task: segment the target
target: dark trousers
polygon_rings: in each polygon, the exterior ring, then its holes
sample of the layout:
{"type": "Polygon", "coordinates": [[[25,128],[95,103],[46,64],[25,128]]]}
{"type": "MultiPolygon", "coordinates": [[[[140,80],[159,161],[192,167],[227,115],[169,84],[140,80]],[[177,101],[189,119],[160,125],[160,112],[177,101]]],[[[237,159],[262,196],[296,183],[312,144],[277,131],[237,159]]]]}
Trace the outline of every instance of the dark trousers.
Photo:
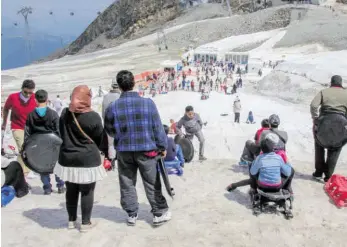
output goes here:
{"type": "Polygon", "coordinates": [[[235,122],[239,123],[240,121],[240,113],[235,113],[234,116],[234,122],[235,122]]]}
{"type": "Polygon", "coordinates": [[[250,140],[249,140],[247,141],[246,141],[241,157],[241,161],[253,162],[256,156],[258,156],[261,150],[260,151],[260,146],[258,145],[254,142],[250,140]]]}
{"type": "Polygon", "coordinates": [[[90,222],[93,207],[94,199],[94,193],[96,182],[88,184],[79,184],[68,182],[66,182],[66,205],[69,217],[69,221],[76,221],[77,217],[77,212],[79,196],[79,193],[81,193],[81,204],[82,220],[82,224],[89,224],[90,222]]]}
{"type": "Polygon", "coordinates": [[[341,152],[342,148],[332,149],[328,149],[327,152],[327,156],[325,160],[325,149],[322,147],[315,141],[315,171],[316,169],[315,175],[318,176],[322,176],[324,172],[324,174],[326,179],[328,179],[333,175],[339,156],[341,152]]]}
{"type": "Polygon", "coordinates": [[[121,205],[130,217],[138,214],[138,199],[136,190],[137,174],[138,169],[142,178],[147,198],[151,206],[153,215],[160,216],[168,210],[168,206],[165,198],[162,193],[162,189],[159,172],[157,168],[158,157],[149,157],[144,154],[144,152],[117,152],[118,164],[118,169],[121,197],[121,205]]]}
{"type": "Polygon", "coordinates": [[[258,176],[256,176],[250,175],[251,184],[251,188],[256,189],[259,187],[260,188],[267,192],[275,192],[281,190],[279,189],[284,189],[290,191],[288,192],[293,193],[292,186],[291,188],[291,183],[295,173],[294,169],[292,167],[291,171],[291,175],[288,177],[286,177],[282,175],[281,179],[282,181],[281,185],[276,187],[260,185],[258,183],[258,176]]]}
{"type": "Polygon", "coordinates": [[[12,161],[6,168],[2,169],[4,171],[5,175],[5,181],[4,186],[13,186],[16,192],[16,196],[19,198],[24,196],[28,194],[29,192],[29,187],[27,183],[26,182],[24,175],[23,170],[19,162],[15,161],[12,161]]]}

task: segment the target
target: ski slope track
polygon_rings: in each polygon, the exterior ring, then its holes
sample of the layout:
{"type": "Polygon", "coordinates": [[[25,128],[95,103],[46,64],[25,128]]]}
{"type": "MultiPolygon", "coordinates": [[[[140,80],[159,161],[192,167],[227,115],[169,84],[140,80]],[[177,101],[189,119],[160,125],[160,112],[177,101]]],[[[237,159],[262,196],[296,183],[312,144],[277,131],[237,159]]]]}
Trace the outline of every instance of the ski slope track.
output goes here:
{"type": "MultiPolygon", "coordinates": [[[[89,246],[96,247],[149,247],[158,246],[169,247],[215,246],[252,247],[257,246],[280,247],[346,247],[347,208],[337,209],[323,190],[323,184],[312,180],[311,175],[314,170],[314,156],[312,130],[312,122],[309,111],[309,103],[317,92],[324,88],[333,74],[340,74],[346,82],[347,76],[346,50],[333,51],[321,43],[307,44],[285,47],[276,46],[288,33],[290,29],[277,29],[272,31],[251,35],[235,36],[233,49],[252,42],[261,44],[250,52],[249,74],[244,76],[244,86],[237,94],[242,101],[241,124],[233,123],[232,103],[235,97],[212,91],[209,100],[200,100],[200,94],[196,92],[179,91],[157,96],[153,98],[159,110],[163,124],[168,124],[171,118],[178,121],[183,115],[186,105],[192,105],[208,124],[203,130],[205,136],[207,161],[199,162],[197,155],[192,163],[186,164],[183,177],[170,176],[176,195],[173,201],[165,194],[173,215],[170,222],[158,228],[151,227],[152,218],[140,176],[137,185],[140,207],[139,218],[135,227],[126,226],[126,214],[120,207],[120,191],[117,171],[108,173],[108,177],[96,185],[95,200],[92,219],[98,225],[84,235],[75,230],[67,230],[67,215],[64,195],[53,193],[49,196],[44,196],[39,178],[28,180],[32,187],[32,193],[22,199],[15,199],[6,207],[2,209],[2,247],[41,247],[89,246]],[[297,173],[292,183],[295,196],[292,220],[288,221],[281,215],[263,214],[258,217],[253,216],[247,187],[240,188],[231,193],[224,191],[228,184],[247,178],[248,171],[237,165],[246,140],[252,140],[262,119],[274,113],[281,117],[280,129],[287,130],[289,138],[287,148],[289,160],[297,173]],[[257,75],[258,69],[269,60],[285,60],[274,69],[264,68],[262,78],[257,75]],[[250,125],[245,123],[249,111],[253,111],[256,124],[250,125]],[[230,114],[223,117],[221,113],[230,114]]],[[[72,56],[49,62],[3,72],[2,97],[18,90],[24,77],[32,77],[37,83],[37,89],[44,88],[53,96],[58,93],[67,97],[76,85],[86,84],[93,88],[93,109],[100,113],[102,98],[96,97],[99,84],[106,90],[119,69],[128,69],[136,73],[149,69],[159,68],[161,61],[178,58],[178,50],[156,52],[156,46],[149,44],[145,49],[139,45],[156,38],[152,35],[103,51],[76,56],[72,56]]],[[[342,151],[335,173],[347,176],[347,151],[346,146],[342,151]]],[[[228,49],[228,39],[206,45],[228,49]]],[[[13,143],[11,132],[6,130],[5,143],[13,143]]],[[[198,151],[198,141],[194,139],[194,147],[198,151]]],[[[56,189],[52,177],[53,191],[56,189]]]]}

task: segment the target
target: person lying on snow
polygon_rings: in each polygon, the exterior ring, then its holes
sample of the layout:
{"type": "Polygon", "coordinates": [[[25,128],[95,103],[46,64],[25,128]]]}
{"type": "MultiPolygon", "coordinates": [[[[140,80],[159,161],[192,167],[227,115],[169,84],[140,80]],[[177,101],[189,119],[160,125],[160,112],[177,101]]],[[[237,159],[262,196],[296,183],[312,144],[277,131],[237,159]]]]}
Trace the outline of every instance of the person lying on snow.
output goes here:
{"type": "Polygon", "coordinates": [[[19,162],[14,159],[8,158],[2,155],[1,158],[1,177],[2,199],[2,206],[6,206],[13,198],[15,196],[19,198],[26,196],[29,192],[30,187],[27,183],[25,179],[23,170],[19,162]],[[8,192],[14,191],[14,195],[10,196],[8,192]]]}
{"type": "Polygon", "coordinates": [[[177,133],[182,137],[184,136],[181,130],[182,126],[185,128],[186,133],[185,137],[190,140],[192,141],[195,135],[197,137],[200,143],[199,152],[199,160],[202,161],[207,159],[204,155],[205,140],[204,136],[202,132],[202,128],[204,124],[198,114],[194,112],[194,108],[191,106],[187,106],[185,109],[185,114],[179,121],[176,126],[177,129],[177,133]]]}
{"type": "MultiPolygon", "coordinates": [[[[250,193],[256,193],[256,189],[259,188],[266,192],[273,192],[278,191],[282,189],[288,190],[293,195],[293,191],[291,187],[291,182],[294,175],[294,170],[288,162],[286,156],[282,156],[275,153],[276,147],[280,141],[279,136],[273,133],[269,133],[265,138],[266,139],[261,140],[260,145],[262,153],[256,159],[252,164],[250,168],[250,179],[248,180],[251,187],[250,193]]],[[[229,192],[237,188],[236,184],[231,184],[226,188],[229,192]]]]}
{"type": "MultiPolygon", "coordinates": [[[[44,90],[39,90],[35,93],[35,97],[37,104],[35,110],[28,115],[25,127],[24,140],[24,145],[32,135],[36,134],[40,134],[53,133],[60,137],[59,126],[59,116],[57,112],[47,106],[48,100],[48,93],[44,90]]],[[[44,194],[49,196],[52,192],[52,187],[49,173],[44,175],[40,175],[43,186],[44,194]]],[[[56,185],[58,189],[58,193],[61,194],[65,192],[64,183],[57,175],[55,175],[56,185]]]]}
{"type": "MultiPolygon", "coordinates": [[[[182,150],[179,144],[175,144],[175,143],[172,137],[167,137],[168,143],[167,153],[166,156],[164,160],[166,169],[167,169],[169,175],[170,174],[177,174],[178,176],[183,175],[183,169],[185,160],[184,159],[183,155],[182,150]]],[[[169,126],[165,125],[163,125],[166,135],[170,134],[169,133],[169,126]]]]}

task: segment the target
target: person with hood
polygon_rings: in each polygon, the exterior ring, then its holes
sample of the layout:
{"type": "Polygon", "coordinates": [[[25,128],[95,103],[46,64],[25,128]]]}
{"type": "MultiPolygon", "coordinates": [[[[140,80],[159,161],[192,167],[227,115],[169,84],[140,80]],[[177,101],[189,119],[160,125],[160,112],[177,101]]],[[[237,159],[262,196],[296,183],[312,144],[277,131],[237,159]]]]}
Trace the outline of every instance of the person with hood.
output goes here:
{"type": "MultiPolygon", "coordinates": [[[[119,87],[117,83],[116,79],[113,79],[111,84],[111,88],[110,92],[103,97],[102,108],[102,119],[105,119],[105,113],[108,106],[113,102],[120,98],[120,92],[119,87]]],[[[108,146],[107,158],[111,163],[113,168],[116,165],[114,165],[116,157],[116,153],[114,145],[114,139],[110,136],[109,135],[107,140],[108,146]]]]}
{"type": "Polygon", "coordinates": [[[254,123],[254,117],[252,111],[249,111],[248,117],[247,118],[246,123],[249,124],[249,123],[252,124],[254,123]]]}
{"type": "Polygon", "coordinates": [[[144,184],[145,192],[152,209],[153,217],[153,225],[157,226],[163,224],[171,219],[171,214],[165,198],[162,193],[160,175],[157,167],[158,159],[165,158],[167,150],[167,138],[155,103],[150,98],[143,98],[133,91],[135,84],[134,76],[130,71],[122,70],[117,75],[117,82],[122,92],[120,98],[112,103],[106,110],[105,119],[105,129],[108,134],[114,138],[114,142],[117,154],[119,181],[121,194],[121,205],[123,209],[128,214],[127,225],[134,226],[138,217],[139,207],[136,190],[136,185],[137,173],[139,169],[144,184]]]}
{"type": "MultiPolygon", "coordinates": [[[[2,130],[3,132],[6,128],[9,112],[11,109],[11,128],[14,139],[19,152],[21,152],[22,147],[24,140],[24,130],[28,114],[34,110],[36,106],[35,96],[34,94],[35,86],[35,82],[32,80],[24,80],[22,84],[21,91],[10,95],[9,96],[6,101],[3,110],[3,115],[2,130]]],[[[25,177],[29,174],[30,170],[26,167],[21,157],[22,156],[18,156],[18,161],[22,166],[25,177]]]]}
{"type": "Polygon", "coordinates": [[[60,177],[66,183],[66,206],[68,214],[68,228],[71,229],[77,228],[77,211],[79,195],[81,193],[81,204],[82,220],[80,228],[80,232],[86,232],[96,224],[91,222],[91,217],[94,201],[94,191],[96,186],[96,182],[102,180],[107,174],[101,162],[99,147],[102,141],[103,135],[103,127],[101,118],[98,113],[91,109],[91,100],[92,98],[90,89],[85,85],[81,85],[74,88],[71,97],[71,101],[69,108],[65,108],[62,113],[59,122],[59,129],[63,142],[60,149],[59,160],[54,169],[54,173],[60,177]]]}
{"type": "MultiPolygon", "coordinates": [[[[29,114],[27,118],[25,129],[24,141],[24,145],[32,135],[36,134],[40,134],[53,133],[59,137],[60,137],[59,126],[59,117],[57,112],[47,106],[48,100],[48,93],[44,90],[38,90],[35,94],[37,105],[34,111],[29,114]]],[[[52,192],[52,187],[49,173],[44,175],[40,175],[43,186],[44,194],[49,196],[52,192]]],[[[65,192],[64,183],[56,174],[55,176],[56,185],[58,189],[58,193],[61,194],[65,192]]]]}
{"type": "Polygon", "coordinates": [[[233,104],[234,120],[235,123],[240,123],[240,116],[241,108],[241,104],[240,100],[238,96],[236,96],[236,98],[233,104]]]}
{"type": "Polygon", "coordinates": [[[185,109],[185,114],[179,121],[176,126],[177,130],[177,132],[180,136],[184,136],[183,135],[181,128],[184,127],[186,133],[185,137],[190,140],[192,141],[195,135],[197,137],[200,143],[199,152],[199,160],[202,161],[206,160],[206,157],[204,156],[205,140],[202,130],[202,128],[204,124],[201,119],[199,114],[194,112],[194,108],[191,106],[187,106],[185,109]]]}
{"type": "Polygon", "coordinates": [[[324,121],[331,121],[330,125],[335,123],[340,125],[346,123],[347,113],[347,90],[342,87],[342,78],[338,75],[334,75],[331,79],[331,85],[329,88],[321,90],[313,99],[310,106],[311,115],[313,120],[313,127],[315,147],[315,172],[312,174],[314,178],[321,179],[324,173],[324,181],[327,182],[333,174],[340,154],[343,147],[343,145],[336,148],[328,148],[326,158],[325,155],[325,148],[321,146],[316,137],[318,128],[318,125],[324,121]]]}

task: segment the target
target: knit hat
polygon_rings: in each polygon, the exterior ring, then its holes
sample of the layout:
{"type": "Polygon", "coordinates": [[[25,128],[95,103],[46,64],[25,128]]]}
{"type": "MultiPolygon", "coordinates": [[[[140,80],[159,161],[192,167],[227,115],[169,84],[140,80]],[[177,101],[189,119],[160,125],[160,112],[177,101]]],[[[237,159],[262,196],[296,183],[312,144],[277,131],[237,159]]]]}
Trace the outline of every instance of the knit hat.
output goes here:
{"type": "Polygon", "coordinates": [[[272,114],[269,118],[269,123],[271,127],[278,127],[280,124],[280,119],[278,115],[274,114],[272,114]]]}
{"type": "Polygon", "coordinates": [[[338,75],[335,75],[331,77],[331,86],[335,86],[342,87],[342,77],[338,75]]]}
{"type": "Polygon", "coordinates": [[[265,153],[273,152],[275,147],[279,142],[280,141],[279,137],[275,134],[274,133],[270,133],[266,135],[264,140],[262,140],[260,144],[261,150],[265,153]]]}
{"type": "Polygon", "coordinates": [[[119,87],[118,83],[117,82],[116,78],[113,78],[112,80],[111,87],[114,89],[118,89],[119,87]]]}

